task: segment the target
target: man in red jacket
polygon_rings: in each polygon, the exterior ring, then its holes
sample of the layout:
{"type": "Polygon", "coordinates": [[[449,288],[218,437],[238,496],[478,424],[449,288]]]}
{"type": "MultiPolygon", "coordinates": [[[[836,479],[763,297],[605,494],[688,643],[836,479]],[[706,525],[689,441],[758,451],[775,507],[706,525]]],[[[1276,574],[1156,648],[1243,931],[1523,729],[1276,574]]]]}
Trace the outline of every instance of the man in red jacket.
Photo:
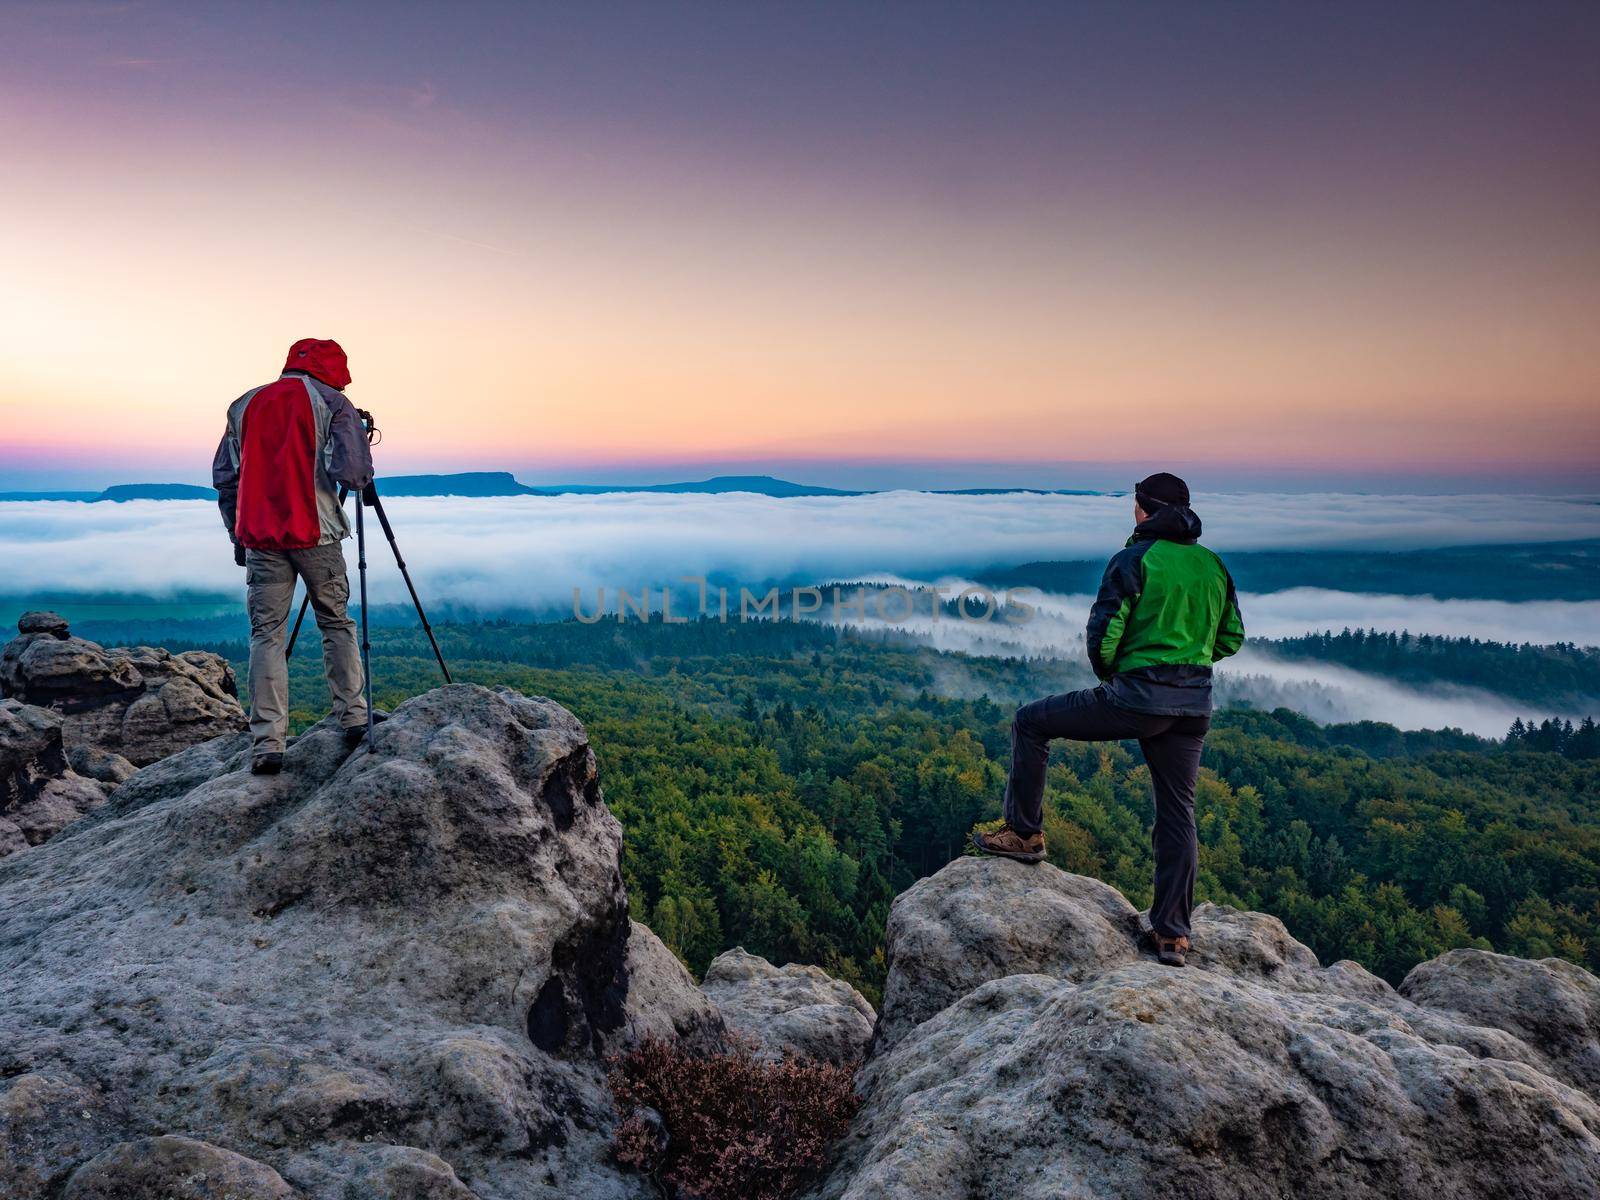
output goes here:
{"type": "Polygon", "coordinates": [[[336,717],[352,747],[359,742],[367,724],[362,669],[353,620],[347,614],[349,587],[341,541],[350,536],[350,525],[338,497],[338,484],[358,494],[371,484],[374,473],[369,444],[360,417],[342,391],[351,380],[345,351],[332,340],[304,339],[293,344],[279,379],[247,392],[231,405],[213,464],[213,482],[238,561],[247,567],[247,606],[251,627],[249,682],[254,774],[274,774],[281,770],[288,718],[288,678],[285,639],[296,576],[304,580],[323,641],[325,672],[336,717]]]}

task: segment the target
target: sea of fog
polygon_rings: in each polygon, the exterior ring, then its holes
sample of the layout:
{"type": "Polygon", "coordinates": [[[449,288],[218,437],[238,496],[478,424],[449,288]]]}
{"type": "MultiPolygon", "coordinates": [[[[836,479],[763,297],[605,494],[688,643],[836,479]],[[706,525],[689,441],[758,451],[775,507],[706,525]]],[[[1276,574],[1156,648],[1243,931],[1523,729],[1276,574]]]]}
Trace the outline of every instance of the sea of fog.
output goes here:
{"type": "MultiPolygon", "coordinates": [[[[385,501],[408,561],[430,596],[482,607],[569,605],[573,588],[662,586],[685,576],[716,574],[741,581],[859,578],[882,573],[918,578],[1038,560],[1103,559],[1124,543],[1131,521],[1128,498],[1021,494],[962,496],[893,492],[862,496],[779,499],[748,494],[620,494],[489,498],[398,498],[385,501]]],[[[240,580],[215,506],[205,502],[137,501],[124,503],[0,502],[0,592],[120,591],[150,594],[237,589],[240,580]]],[[[1196,496],[1207,544],[1218,550],[1397,549],[1600,537],[1600,505],[1552,497],[1225,494],[1196,496]]],[[[405,600],[397,575],[381,569],[373,573],[376,602],[405,600]]]]}
{"type": "MultiPolygon", "coordinates": [[[[396,498],[385,502],[419,587],[429,602],[454,609],[571,611],[576,590],[591,611],[602,587],[614,612],[617,588],[637,594],[671,585],[679,601],[696,591],[686,579],[709,576],[734,585],[847,579],[957,582],[974,571],[1038,560],[1103,559],[1123,544],[1131,524],[1128,498],[1023,494],[960,496],[891,492],[864,496],[777,499],[764,496],[630,493],[506,498],[396,498]]],[[[140,501],[126,503],[0,502],[0,594],[117,592],[155,596],[237,592],[243,584],[214,504],[140,501]]],[[[1207,544],[1218,550],[1395,550],[1600,537],[1600,508],[1591,501],[1521,496],[1411,496],[1255,493],[1196,496],[1207,544]]],[[[1600,601],[1445,600],[1405,594],[1405,579],[1396,577],[1393,590],[1380,595],[1300,588],[1241,598],[1250,634],[1272,637],[1361,626],[1512,641],[1600,643],[1600,601]]],[[[1372,717],[1412,728],[1454,725],[1495,736],[1527,708],[1463,689],[1421,691],[1322,664],[1288,663],[1247,651],[1229,671],[1300,690],[1310,714],[1324,720],[1372,717]]],[[[1036,619],[1019,629],[986,629],[959,622],[910,621],[907,628],[948,649],[1078,656],[1087,596],[1034,596],[1036,619]]],[[[371,550],[373,603],[406,603],[403,586],[382,544],[371,550]]]]}

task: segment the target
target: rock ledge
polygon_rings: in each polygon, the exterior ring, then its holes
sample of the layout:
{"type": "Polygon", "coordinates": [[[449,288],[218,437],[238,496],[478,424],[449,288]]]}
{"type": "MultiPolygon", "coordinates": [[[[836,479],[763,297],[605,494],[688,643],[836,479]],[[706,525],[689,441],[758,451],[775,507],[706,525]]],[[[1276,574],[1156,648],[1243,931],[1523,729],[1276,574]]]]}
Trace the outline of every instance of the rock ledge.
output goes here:
{"type": "Polygon", "coordinates": [[[1273,917],[1202,904],[1190,969],[1163,968],[1133,940],[1138,915],[1113,888],[1051,868],[976,858],[956,862],[897,898],[888,926],[889,968],[877,1045],[859,1081],[866,1100],[829,1176],[813,1194],[827,1200],[920,1200],[1106,1198],[1436,1200],[1440,1197],[1600,1197],[1600,980],[1570,964],[1457,950],[1416,968],[1398,991],[1349,961],[1325,967],[1273,917]]]}

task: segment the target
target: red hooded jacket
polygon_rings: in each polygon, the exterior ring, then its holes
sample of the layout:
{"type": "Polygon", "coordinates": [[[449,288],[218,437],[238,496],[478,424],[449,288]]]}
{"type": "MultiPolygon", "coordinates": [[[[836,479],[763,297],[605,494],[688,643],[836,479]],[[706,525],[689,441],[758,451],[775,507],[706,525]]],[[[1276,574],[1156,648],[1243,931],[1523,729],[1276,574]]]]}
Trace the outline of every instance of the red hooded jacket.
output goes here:
{"type": "Polygon", "coordinates": [[[244,394],[229,408],[228,425],[213,461],[213,477],[224,519],[234,539],[246,548],[277,551],[309,548],[349,536],[349,525],[337,495],[337,483],[358,491],[372,481],[373,466],[362,423],[342,390],[351,380],[346,355],[336,341],[304,338],[291,346],[281,378],[244,394]]]}

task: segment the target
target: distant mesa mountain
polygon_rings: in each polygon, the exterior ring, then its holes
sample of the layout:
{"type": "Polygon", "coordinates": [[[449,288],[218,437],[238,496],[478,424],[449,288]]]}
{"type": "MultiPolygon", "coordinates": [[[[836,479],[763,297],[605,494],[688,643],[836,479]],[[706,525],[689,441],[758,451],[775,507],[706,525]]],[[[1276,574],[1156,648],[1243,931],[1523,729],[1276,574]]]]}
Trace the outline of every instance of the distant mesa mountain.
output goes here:
{"type": "Polygon", "coordinates": [[[603,494],[634,492],[669,493],[722,493],[749,492],[778,497],[821,495],[854,495],[859,493],[801,484],[766,476],[723,476],[700,481],[645,485],[623,485],[574,484],[537,487],[521,483],[509,472],[464,472],[458,473],[379,477],[379,493],[390,496],[501,496],[524,495],[603,494]]]}
{"type": "Polygon", "coordinates": [[[216,491],[212,487],[174,483],[119,484],[109,487],[94,497],[92,502],[122,502],[134,500],[189,500],[193,499],[214,500],[218,497],[216,491]]]}
{"type": "MultiPolygon", "coordinates": [[[[623,493],[715,494],[749,493],[778,498],[825,496],[844,497],[874,494],[874,489],[848,490],[799,483],[765,475],[717,476],[703,480],[646,485],[630,484],[580,484],[532,486],[521,483],[508,471],[481,471],[380,477],[378,481],[380,494],[397,497],[491,497],[525,495],[589,495],[623,493]]],[[[67,491],[0,492],[0,501],[103,501],[216,499],[215,490],[195,484],[118,484],[98,493],[67,491]]],[[[911,489],[946,495],[999,495],[1019,493],[1067,495],[1122,494],[1085,489],[997,488],[911,489]]]]}
{"type": "Polygon", "coordinates": [[[383,477],[377,479],[381,495],[401,497],[451,496],[480,497],[543,494],[541,490],[522,484],[509,472],[486,471],[383,477]]]}
{"type": "Polygon", "coordinates": [[[22,491],[0,492],[0,501],[30,501],[121,502],[135,500],[188,500],[195,499],[216,500],[217,493],[210,487],[177,483],[116,484],[101,491],[22,491]]]}
{"type": "Polygon", "coordinates": [[[719,476],[700,481],[644,485],[561,485],[539,490],[547,494],[594,494],[623,492],[724,494],[733,493],[751,493],[777,497],[818,496],[849,496],[867,494],[861,491],[845,490],[797,483],[763,475],[747,476],[719,476]]]}

